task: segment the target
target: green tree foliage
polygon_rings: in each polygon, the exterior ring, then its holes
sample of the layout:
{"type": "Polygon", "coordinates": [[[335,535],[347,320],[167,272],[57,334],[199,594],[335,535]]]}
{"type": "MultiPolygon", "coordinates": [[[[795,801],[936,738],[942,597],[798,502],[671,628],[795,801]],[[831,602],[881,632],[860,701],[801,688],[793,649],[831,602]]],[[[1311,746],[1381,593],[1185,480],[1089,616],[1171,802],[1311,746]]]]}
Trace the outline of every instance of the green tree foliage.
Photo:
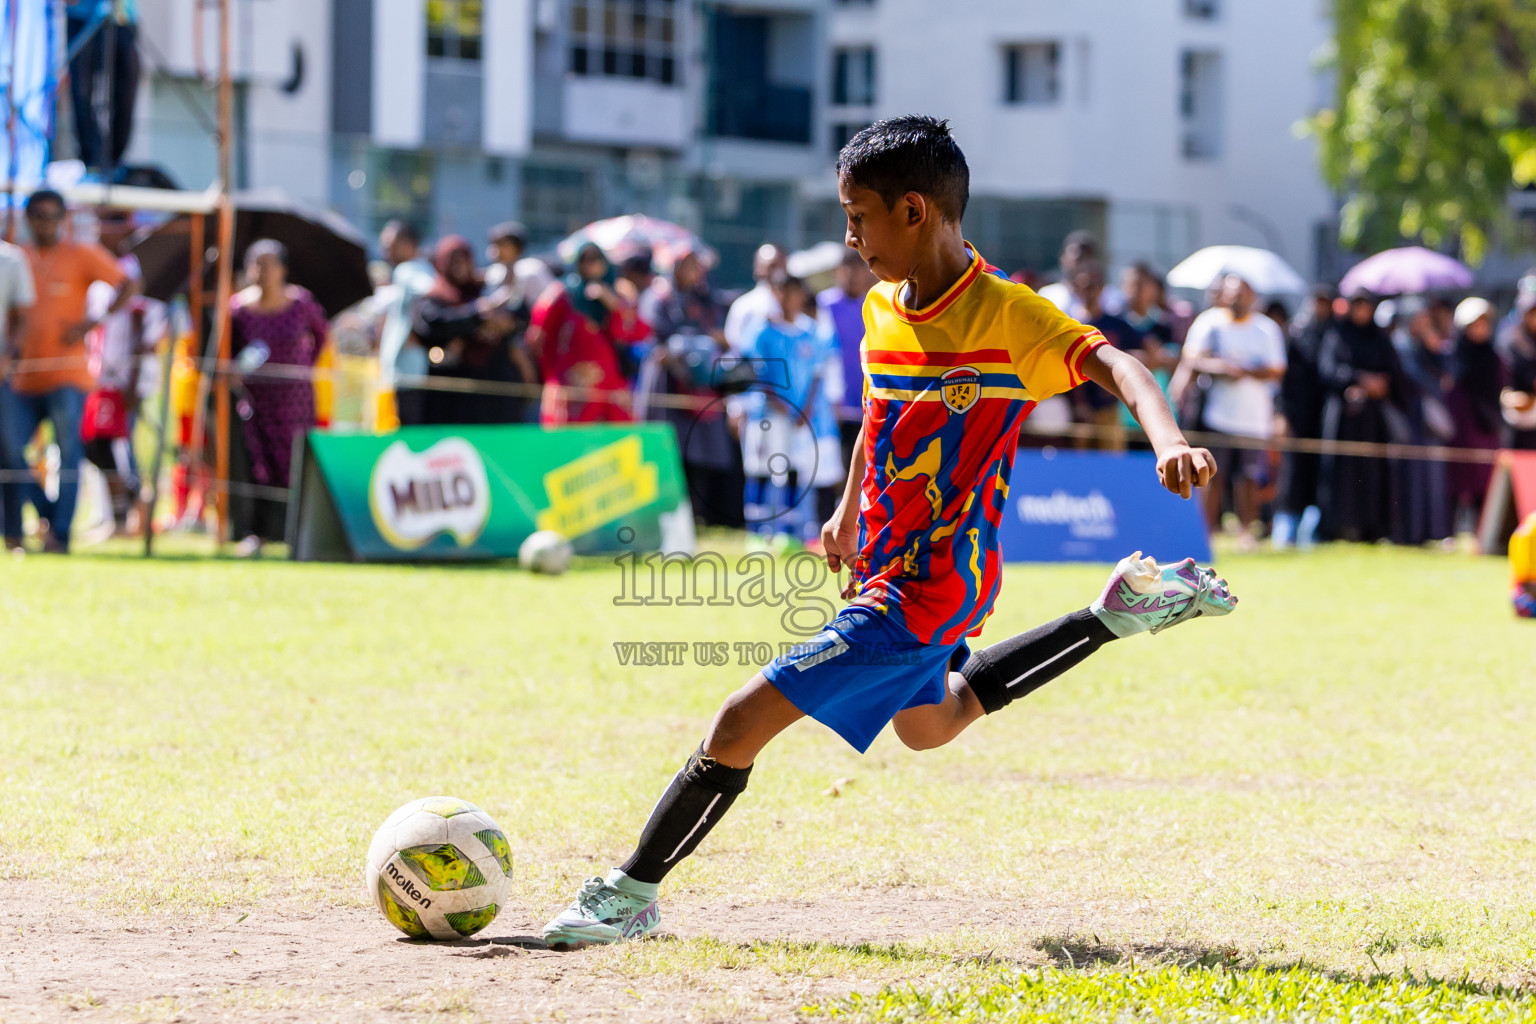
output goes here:
{"type": "Polygon", "coordinates": [[[1536,183],[1536,0],[1335,0],[1336,42],[1331,58],[1339,79],[1335,105],[1314,118],[1325,176],[1346,197],[1340,234],[1347,245],[1388,246],[1401,237],[1420,238],[1432,247],[1457,239],[1466,258],[1479,262],[1486,251],[1490,229],[1503,216],[1510,187],[1536,183]]]}

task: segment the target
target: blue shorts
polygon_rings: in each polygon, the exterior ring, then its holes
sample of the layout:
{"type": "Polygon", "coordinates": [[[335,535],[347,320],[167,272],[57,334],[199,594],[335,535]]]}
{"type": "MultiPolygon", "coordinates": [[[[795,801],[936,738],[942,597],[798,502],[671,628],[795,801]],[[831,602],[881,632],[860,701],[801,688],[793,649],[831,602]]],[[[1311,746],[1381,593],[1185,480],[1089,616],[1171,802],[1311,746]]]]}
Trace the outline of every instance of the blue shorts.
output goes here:
{"type": "Polygon", "coordinates": [[[937,645],[918,642],[884,615],[864,607],[847,607],[816,636],[764,667],[764,676],[805,714],[831,728],[862,754],[897,713],[907,708],[941,703],[947,695],[947,674],[964,663],[970,652],[965,642],[937,645]]]}

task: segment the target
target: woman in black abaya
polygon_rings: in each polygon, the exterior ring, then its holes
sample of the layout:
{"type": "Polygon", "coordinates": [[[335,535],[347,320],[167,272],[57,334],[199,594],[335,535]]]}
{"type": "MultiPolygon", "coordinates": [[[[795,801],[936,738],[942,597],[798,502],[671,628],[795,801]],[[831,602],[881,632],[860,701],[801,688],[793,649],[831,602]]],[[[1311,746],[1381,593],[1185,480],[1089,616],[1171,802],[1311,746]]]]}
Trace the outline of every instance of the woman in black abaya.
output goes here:
{"type": "MultiPolygon", "coordinates": [[[[1326,334],[1319,357],[1319,370],[1328,394],[1323,413],[1323,438],[1329,441],[1388,443],[1397,439],[1403,417],[1393,402],[1401,399],[1401,368],[1399,358],[1387,333],[1375,323],[1376,298],[1365,293],[1351,298],[1348,315],[1326,334]]],[[[1320,500],[1325,534],[1334,539],[1372,542],[1389,536],[1391,530],[1393,482],[1389,461],[1382,457],[1326,454],[1320,468],[1320,500]]]]}

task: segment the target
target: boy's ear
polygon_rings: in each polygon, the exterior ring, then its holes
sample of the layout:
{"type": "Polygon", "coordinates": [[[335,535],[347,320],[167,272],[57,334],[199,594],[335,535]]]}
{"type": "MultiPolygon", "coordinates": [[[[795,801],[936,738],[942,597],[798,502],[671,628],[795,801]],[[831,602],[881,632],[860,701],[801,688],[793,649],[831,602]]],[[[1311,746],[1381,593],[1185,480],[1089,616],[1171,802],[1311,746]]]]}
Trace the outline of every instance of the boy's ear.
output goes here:
{"type": "Polygon", "coordinates": [[[906,220],[909,227],[918,227],[927,221],[931,212],[926,198],[921,193],[909,192],[903,196],[902,202],[906,205],[906,220]]]}

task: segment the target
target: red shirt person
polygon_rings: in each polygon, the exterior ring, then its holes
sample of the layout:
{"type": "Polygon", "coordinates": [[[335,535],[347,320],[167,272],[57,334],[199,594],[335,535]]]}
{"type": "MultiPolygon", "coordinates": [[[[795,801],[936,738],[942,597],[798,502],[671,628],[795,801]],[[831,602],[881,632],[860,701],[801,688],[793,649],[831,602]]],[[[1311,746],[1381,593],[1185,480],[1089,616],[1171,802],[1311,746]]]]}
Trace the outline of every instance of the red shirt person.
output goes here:
{"type": "Polygon", "coordinates": [[[632,422],[629,384],[621,371],[617,347],[643,338],[649,332],[632,305],[616,293],[612,268],[601,249],[590,243],[579,249],[575,271],[549,287],[534,308],[529,339],[535,350],[545,385],[541,409],[541,423],[547,426],[569,423],[632,422]]]}

